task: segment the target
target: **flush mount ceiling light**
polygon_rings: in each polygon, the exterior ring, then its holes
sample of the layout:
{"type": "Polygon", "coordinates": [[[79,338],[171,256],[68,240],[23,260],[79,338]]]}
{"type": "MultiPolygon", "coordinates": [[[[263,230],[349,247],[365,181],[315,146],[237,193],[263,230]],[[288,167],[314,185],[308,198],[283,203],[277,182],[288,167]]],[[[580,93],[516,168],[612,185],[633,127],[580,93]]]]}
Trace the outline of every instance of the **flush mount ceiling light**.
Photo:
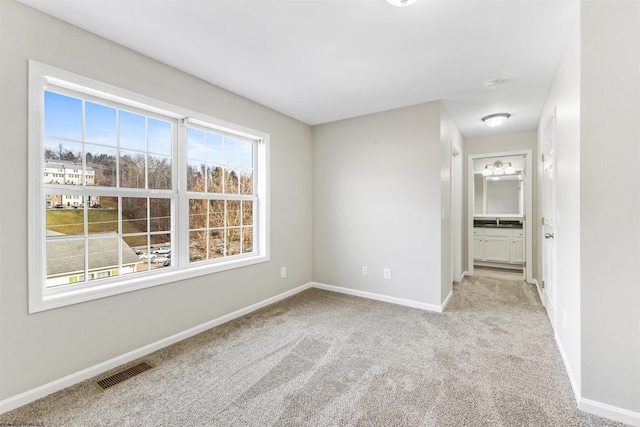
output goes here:
{"type": "Polygon", "coordinates": [[[483,176],[498,176],[508,174],[515,174],[516,172],[515,168],[512,166],[511,162],[503,162],[498,160],[493,163],[485,165],[485,168],[482,173],[483,176]]]}
{"type": "Polygon", "coordinates": [[[492,90],[497,88],[500,83],[500,81],[498,80],[488,80],[483,83],[483,86],[487,89],[492,90]]]}
{"type": "Polygon", "coordinates": [[[506,113],[499,113],[495,114],[492,114],[482,118],[483,122],[490,127],[496,127],[502,125],[510,116],[510,114],[506,113]]]}
{"type": "Polygon", "coordinates": [[[387,0],[388,3],[394,6],[401,7],[407,6],[412,4],[417,0],[387,0]]]}

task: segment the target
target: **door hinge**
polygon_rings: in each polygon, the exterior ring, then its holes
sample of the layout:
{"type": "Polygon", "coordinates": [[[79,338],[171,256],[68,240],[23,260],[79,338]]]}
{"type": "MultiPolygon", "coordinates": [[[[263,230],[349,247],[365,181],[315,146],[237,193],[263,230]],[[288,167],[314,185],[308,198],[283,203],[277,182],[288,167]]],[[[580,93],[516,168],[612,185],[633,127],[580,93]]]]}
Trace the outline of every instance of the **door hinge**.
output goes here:
{"type": "Polygon", "coordinates": [[[545,157],[544,153],[542,154],[541,155],[541,161],[544,162],[545,161],[545,157]]]}
{"type": "Polygon", "coordinates": [[[545,219],[543,216],[541,219],[541,225],[544,225],[545,223],[545,219]]]}
{"type": "Polygon", "coordinates": [[[545,282],[546,281],[542,280],[542,284],[541,287],[544,288],[545,288],[545,282]]]}

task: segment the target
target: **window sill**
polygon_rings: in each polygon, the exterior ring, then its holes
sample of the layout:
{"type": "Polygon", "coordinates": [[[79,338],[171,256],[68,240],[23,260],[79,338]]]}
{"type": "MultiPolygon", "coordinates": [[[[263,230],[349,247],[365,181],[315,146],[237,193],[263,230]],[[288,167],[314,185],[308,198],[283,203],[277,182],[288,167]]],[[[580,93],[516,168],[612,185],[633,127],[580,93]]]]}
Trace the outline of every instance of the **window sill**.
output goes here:
{"type": "Polygon", "coordinates": [[[160,271],[126,279],[119,278],[112,280],[106,279],[90,286],[76,287],[69,285],[59,289],[49,290],[41,295],[34,295],[29,302],[29,313],[31,314],[93,300],[139,290],[151,287],[168,284],[184,280],[249,266],[270,261],[268,255],[261,255],[208,264],[196,265],[188,268],[171,270],[167,269],[160,271]]]}

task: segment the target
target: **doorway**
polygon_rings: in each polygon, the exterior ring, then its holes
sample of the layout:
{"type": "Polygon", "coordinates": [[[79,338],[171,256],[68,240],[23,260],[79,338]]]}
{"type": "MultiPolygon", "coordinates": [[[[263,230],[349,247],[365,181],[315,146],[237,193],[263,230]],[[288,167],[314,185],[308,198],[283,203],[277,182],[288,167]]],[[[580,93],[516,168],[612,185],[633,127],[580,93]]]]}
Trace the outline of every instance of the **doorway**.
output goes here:
{"type": "Polygon", "coordinates": [[[470,275],[474,275],[474,266],[505,269],[507,271],[521,271],[520,277],[530,283],[533,281],[531,266],[533,265],[532,224],[531,225],[533,192],[532,185],[532,150],[519,150],[514,151],[477,154],[468,156],[467,216],[468,244],[467,270],[470,275]]]}

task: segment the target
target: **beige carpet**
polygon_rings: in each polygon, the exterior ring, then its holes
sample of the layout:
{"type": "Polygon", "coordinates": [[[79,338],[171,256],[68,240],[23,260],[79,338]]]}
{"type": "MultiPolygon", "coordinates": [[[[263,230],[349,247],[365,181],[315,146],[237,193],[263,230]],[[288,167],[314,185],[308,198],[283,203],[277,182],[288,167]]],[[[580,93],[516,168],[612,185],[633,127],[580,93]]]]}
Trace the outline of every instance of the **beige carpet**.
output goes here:
{"type": "Polygon", "coordinates": [[[40,423],[45,426],[481,426],[616,426],[623,425],[578,411],[550,327],[534,287],[521,281],[498,279],[487,275],[469,278],[454,286],[454,294],[445,313],[441,314],[312,289],[145,357],[155,368],[102,392],[90,380],[0,416],[0,423],[40,423]]]}

